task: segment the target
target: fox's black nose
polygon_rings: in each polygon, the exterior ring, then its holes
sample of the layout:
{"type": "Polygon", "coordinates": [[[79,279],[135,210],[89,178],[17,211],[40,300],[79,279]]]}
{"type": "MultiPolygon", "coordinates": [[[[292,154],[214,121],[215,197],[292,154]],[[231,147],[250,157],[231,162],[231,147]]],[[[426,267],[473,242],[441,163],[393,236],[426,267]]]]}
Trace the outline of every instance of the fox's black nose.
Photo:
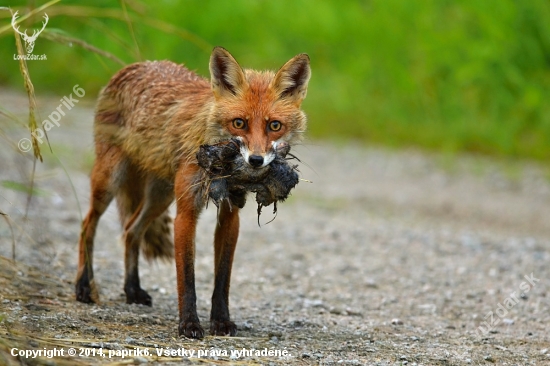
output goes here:
{"type": "Polygon", "coordinates": [[[256,168],[260,167],[263,164],[264,160],[262,156],[256,155],[251,155],[248,160],[250,165],[256,168]]]}

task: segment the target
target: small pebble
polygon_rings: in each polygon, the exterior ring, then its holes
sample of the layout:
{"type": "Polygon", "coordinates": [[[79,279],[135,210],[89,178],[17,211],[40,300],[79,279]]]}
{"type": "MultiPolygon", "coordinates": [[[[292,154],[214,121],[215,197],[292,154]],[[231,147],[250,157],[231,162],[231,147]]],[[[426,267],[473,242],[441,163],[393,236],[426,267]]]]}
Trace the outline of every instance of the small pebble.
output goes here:
{"type": "Polygon", "coordinates": [[[315,300],[304,299],[304,306],[307,307],[320,307],[324,306],[324,305],[323,301],[319,299],[315,300]]]}
{"type": "Polygon", "coordinates": [[[368,288],[378,288],[378,284],[372,279],[367,279],[365,282],[365,286],[368,288]]]}
{"type": "Polygon", "coordinates": [[[488,355],[484,357],[484,361],[485,359],[486,361],[494,363],[495,361],[495,359],[490,355],[488,355]]]}
{"type": "Polygon", "coordinates": [[[358,311],[356,311],[350,308],[346,308],[345,310],[347,314],[347,315],[354,316],[362,316],[362,313],[358,311]]]}

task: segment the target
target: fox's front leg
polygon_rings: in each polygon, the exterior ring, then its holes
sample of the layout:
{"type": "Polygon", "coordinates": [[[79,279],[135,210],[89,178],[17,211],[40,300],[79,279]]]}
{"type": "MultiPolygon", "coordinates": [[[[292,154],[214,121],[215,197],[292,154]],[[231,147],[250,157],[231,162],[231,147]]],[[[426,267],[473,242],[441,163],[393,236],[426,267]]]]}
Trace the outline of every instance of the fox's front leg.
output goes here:
{"type": "Polygon", "coordinates": [[[183,335],[189,338],[204,338],[204,331],[200,325],[196,307],[195,277],[194,272],[195,240],[196,226],[200,209],[196,205],[195,198],[192,192],[193,179],[198,167],[189,165],[179,170],[176,177],[175,188],[177,211],[176,217],[174,223],[174,236],[177,282],[179,313],[180,318],[178,330],[180,335],[183,335]]]}
{"type": "Polygon", "coordinates": [[[235,336],[237,332],[237,327],[230,319],[228,304],[231,270],[237,241],[239,232],[239,210],[237,206],[232,206],[228,201],[224,200],[221,205],[217,224],[215,232],[214,246],[215,252],[215,285],[212,297],[211,324],[210,330],[212,335],[226,336],[225,335],[235,336]]]}

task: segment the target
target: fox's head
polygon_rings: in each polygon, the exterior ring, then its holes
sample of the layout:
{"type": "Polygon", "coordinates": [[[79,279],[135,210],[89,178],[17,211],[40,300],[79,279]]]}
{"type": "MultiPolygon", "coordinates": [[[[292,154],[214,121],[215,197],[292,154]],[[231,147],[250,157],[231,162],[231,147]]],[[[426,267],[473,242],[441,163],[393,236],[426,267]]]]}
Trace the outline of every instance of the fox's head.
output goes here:
{"type": "Polygon", "coordinates": [[[305,114],[299,107],[306,96],[308,83],[311,75],[309,58],[307,54],[298,54],[281,67],[276,73],[269,71],[260,72],[241,68],[233,56],[226,50],[217,46],[213,51],[210,60],[211,87],[216,101],[212,112],[216,122],[214,128],[218,131],[210,131],[221,138],[237,137],[242,143],[241,152],[245,161],[255,168],[266,166],[275,158],[277,146],[283,143],[292,144],[300,141],[306,128],[307,120],[305,114]]]}

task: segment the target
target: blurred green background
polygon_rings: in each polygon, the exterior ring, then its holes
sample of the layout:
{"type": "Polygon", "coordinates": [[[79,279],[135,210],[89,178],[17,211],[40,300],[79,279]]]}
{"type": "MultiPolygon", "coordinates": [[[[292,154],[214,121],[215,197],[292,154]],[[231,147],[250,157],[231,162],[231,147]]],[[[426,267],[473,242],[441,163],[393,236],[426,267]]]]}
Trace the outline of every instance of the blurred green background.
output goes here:
{"type": "MultiPolygon", "coordinates": [[[[550,154],[550,0],[488,0],[436,1],[376,0],[350,1],[277,0],[125,1],[61,1],[44,10],[50,17],[46,32],[76,38],[115,55],[127,64],[138,60],[172,59],[208,77],[208,60],[211,47],[221,45],[228,49],[244,67],[276,69],[297,53],[306,52],[311,56],[313,74],[304,107],[310,118],[309,137],[359,141],[397,147],[414,146],[437,151],[456,152],[466,151],[491,155],[546,160],[550,154]]],[[[87,91],[87,97],[94,98],[99,90],[121,66],[117,63],[72,44],[54,42],[39,35],[33,54],[47,54],[47,61],[29,61],[28,65],[37,95],[67,95],[77,83],[87,91]]],[[[12,30],[0,34],[0,86],[23,90],[23,82],[13,55],[16,51],[12,30]]],[[[8,1],[7,5],[25,15],[30,9],[45,5],[45,1],[8,1]]],[[[30,29],[39,27],[43,11],[20,27],[30,29]]],[[[1,11],[0,27],[10,24],[10,12],[1,11]]]]}

